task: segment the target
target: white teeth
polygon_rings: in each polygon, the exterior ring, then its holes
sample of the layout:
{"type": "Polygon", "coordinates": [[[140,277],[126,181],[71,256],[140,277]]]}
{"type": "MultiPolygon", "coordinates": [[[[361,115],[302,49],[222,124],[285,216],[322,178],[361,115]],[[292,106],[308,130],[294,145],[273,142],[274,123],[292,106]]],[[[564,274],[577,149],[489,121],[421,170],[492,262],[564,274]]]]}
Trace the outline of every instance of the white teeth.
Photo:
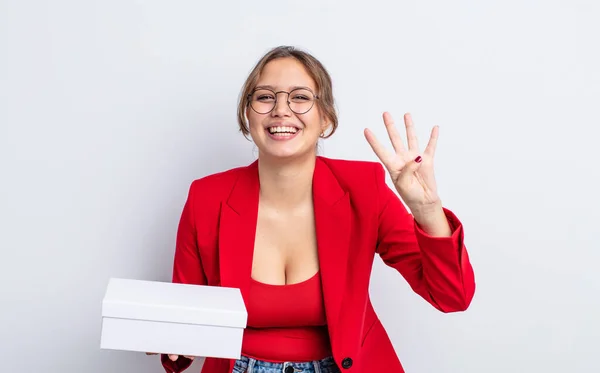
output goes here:
{"type": "Polygon", "coordinates": [[[297,132],[299,130],[298,129],[294,127],[284,126],[279,126],[275,127],[271,127],[268,129],[271,134],[278,133],[288,133],[293,134],[297,132]]]}

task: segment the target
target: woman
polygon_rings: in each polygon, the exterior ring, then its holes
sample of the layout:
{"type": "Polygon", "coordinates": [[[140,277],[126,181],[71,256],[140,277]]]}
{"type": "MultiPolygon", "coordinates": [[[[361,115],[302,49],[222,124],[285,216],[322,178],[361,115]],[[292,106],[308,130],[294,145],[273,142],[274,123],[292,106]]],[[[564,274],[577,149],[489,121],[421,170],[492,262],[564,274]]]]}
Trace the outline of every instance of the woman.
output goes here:
{"type": "MultiPolygon", "coordinates": [[[[416,293],[442,312],[458,312],[468,308],[474,293],[474,276],[464,244],[462,225],[454,214],[441,205],[432,167],[438,131],[435,126],[425,150],[420,153],[410,114],[404,117],[407,140],[406,148],[390,116],[387,112],[382,116],[394,150],[388,152],[369,130],[365,130],[366,139],[387,170],[399,195],[409,210],[385,183],[385,172],[380,163],[338,160],[317,156],[317,140],[333,135],[338,125],[330,76],[320,62],[308,53],[289,47],[278,47],[266,54],[257,64],[245,83],[239,104],[238,117],[241,132],[253,140],[260,154],[252,164],[205,177],[192,182],[178,229],[173,278],[174,282],[240,288],[248,310],[248,326],[244,334],[241,360],[206,358],[202,373],[251,372],[271,373],[280,372],[330,373],[344,371],[360,373],[404,372],[392,345],[370,302],[368,291],[370,274],[375,253],[401,274],[416,293]]],[[[190,366],[193,357],[162,354],[161,360],[167,372],[181,372],[190,366]]]]}

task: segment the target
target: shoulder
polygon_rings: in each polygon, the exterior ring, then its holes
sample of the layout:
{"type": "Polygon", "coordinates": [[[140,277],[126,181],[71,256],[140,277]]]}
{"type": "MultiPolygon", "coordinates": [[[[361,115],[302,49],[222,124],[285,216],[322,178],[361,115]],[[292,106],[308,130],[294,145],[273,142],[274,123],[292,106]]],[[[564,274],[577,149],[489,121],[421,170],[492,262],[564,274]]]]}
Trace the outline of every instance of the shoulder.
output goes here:
{"type": "Polygon", "coordinates": [[[318,158],[325,163],[334,175],[342,187],[347,188],[351,188],[368,184],[375,186],[373,182],[385,182],[385,171],[381,163],[373,161],[339,159],[323,157],[318,158]]]}
{"type": "Polygon", "coordinates": [[[376,213],[384,203],[386,198],[388,198],[390,190],[386,182],[386,172],[383,166],[380,162],[357,160],[350,160],[336,159],[320,157],[320,160],[327,166],[339,186],[343,190],[348,194],[354,209],[364,214],[376,213]]]}
{"type": "Polygon", "coordinates": [[[191,188],[196,189],[210,190],[213,189],[222,189],[229,185],[233,185],[239,176],[248,166],[243,167],[238,167],[207,175],[196,179],[191,183],[191,188]]]}
{"type": "Polygon", "coordinates": [[[189,188],[189,197],[197,200],[201,200],[205,203],[211,201],[219,202],[227,198],[230,194],[234,186],[241,176],[248,173],[255,164],[255,161],[252,164],[233,168],[219,172],[210,174],[193,180],[189,188]]]}

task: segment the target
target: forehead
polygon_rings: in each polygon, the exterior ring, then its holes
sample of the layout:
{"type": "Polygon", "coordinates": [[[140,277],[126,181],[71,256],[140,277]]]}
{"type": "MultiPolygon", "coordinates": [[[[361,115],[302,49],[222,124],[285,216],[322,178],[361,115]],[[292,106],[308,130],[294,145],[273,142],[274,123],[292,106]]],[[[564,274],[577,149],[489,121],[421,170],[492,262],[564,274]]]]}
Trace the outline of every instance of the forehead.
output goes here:
{"type": "Polygon", "coordinates": [[[285,90],[294,88],[295,87],[306,87],[316,90],[316,84],[302,63],[292,58],[281,58],[271,61],[265,65],[258,79],[256,86],[269,86],[275,89],[281,89],[285,90]]]}

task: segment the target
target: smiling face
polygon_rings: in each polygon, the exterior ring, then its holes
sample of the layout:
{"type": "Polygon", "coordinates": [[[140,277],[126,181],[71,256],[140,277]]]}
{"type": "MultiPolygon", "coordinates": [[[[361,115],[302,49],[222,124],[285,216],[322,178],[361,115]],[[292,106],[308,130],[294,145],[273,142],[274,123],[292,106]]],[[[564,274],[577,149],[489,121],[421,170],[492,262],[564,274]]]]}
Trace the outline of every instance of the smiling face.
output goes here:
{"type": "Polygon", "coordinates": [[[261,73],[251,97],[251,102],[246,112],[251,137],[258,148],[260,157],[279,158],[283,159],[315,154],[316,145],[320,135],[329,126],[316,101],[317,88],[315,82],[301,63],[293,58],[278,58],[267,63],[261,73]],[[287,92],[290,92],[289,99],[287,92]],[[273,109],[269,111],[273,104],[273,109]]]}

